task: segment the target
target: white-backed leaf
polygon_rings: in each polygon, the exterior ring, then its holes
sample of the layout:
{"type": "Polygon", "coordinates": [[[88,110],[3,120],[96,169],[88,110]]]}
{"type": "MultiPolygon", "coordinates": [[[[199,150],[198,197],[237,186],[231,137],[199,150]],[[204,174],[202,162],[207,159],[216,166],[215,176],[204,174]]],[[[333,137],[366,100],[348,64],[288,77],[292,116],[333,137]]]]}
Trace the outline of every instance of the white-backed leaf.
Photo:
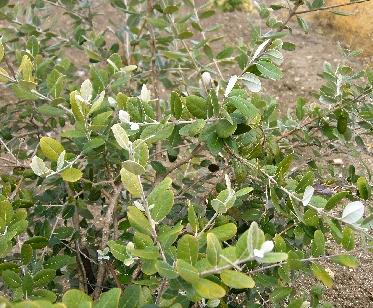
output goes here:
{"type": "Polygon", "coordinates": [[[356,201],[349,203],[344,209],[342,215],[342,220],[347,223],[352,224],[356,223],[357,222],[363,217],[364,213],[364,204],[360,201],[356,201]]]}

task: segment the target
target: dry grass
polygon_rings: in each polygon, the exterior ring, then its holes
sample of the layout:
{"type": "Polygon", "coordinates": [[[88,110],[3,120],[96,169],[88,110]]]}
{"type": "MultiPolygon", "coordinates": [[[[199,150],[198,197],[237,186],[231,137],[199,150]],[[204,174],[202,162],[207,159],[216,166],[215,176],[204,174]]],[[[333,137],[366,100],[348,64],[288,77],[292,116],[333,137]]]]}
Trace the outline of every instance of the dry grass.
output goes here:
{"type": "MultiPolygon", "coordinates": [[[[325,11],[314,13],[313,18],[323,26],[332,28],[343,41],[355,49],[362,49],[365,55],[373,55],[373,2],[365,2],[367,3],[362,3],[334,9],[335,12],[339,12],[351,14],[350,16],[342,16],[325,11]]],[[[347,0],[327,0],[327,6],[350,2],[347,0]]]]}

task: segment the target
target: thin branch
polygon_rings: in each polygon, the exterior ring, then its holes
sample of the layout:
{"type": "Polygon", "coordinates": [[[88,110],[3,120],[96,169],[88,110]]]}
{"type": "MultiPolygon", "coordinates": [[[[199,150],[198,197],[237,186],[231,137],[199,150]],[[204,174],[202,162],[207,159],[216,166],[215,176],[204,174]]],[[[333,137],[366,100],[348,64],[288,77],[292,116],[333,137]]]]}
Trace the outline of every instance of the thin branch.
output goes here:
{"type": "Polygon", "coordinates": [[[372,0],[359,0],[361,1],[356,1],[339,4],[329,6],[325,7],[317,8],[319,9],[314,9],[299,11],[295,13],[297,15],[304,14],[312,12],[327,10],[333,9],[335,8],[344,7],[357,4],[363,3],[371,1],[372,0]]]}
{"type": "MultiPolygon", "coordinates": [[[[117,185],[119,186],[114,186],[113,192],[108,207],[104,220],[105,224],[102,231],[102,238],[100,247],[102,251],[106,247],[109,239],[110,233],[110,226],[113,218],[113,214],[114,210],[119,198],[121,190],[121,185],[117,185]]],[[[105,273],[105,265],[103,262],[99,264],[96,281],[96,284],[100,286],[103,284],[105,273]]],[[[93,298],[98,299],[100,295],[101,291],[101,287],[96,287],[93,294],[93,298]]]]}

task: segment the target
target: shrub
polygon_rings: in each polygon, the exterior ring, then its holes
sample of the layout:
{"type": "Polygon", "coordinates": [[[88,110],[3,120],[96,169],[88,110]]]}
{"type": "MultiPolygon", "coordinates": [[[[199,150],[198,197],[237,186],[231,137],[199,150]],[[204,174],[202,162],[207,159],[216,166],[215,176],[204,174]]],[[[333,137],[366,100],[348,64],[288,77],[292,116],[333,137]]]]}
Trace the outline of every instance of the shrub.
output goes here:
{"type": "MultiPolygon", "coordinates": [[[[332,147],[336,150],[366,149],[365,142],[372,130],[373,112],[371,108],[373,73],[369,68],[357,71],[347,66],[325,64],[322,75],[324,83],[317,96],[319,104],[312,104],[298,97],[294,112],[284,116],[276,112],[278,102],[262,92],[261,79],[280,80],[282,75],[283,50],[292,50],[296,47],[285,40],[291,18],[296,17],[301,27],[308,32],[308,26],[297,12],[304,3],[294,2],[285,21],[279,21],[272,13],[282,7],[261,5],[258,9],[268,28],[266,32],[254,28],[251,42],[218,50],[200,20],[215,14],[208,6],[197,7],[193,1],[186,1],[187,8],[181,10],[181,3],[110,1],[123,23],[110,27],[115,39],[95,28],[95,17],[99,13],[90,2],[38,0],[23,5],[0,1],[3,19],[7,22],[0,47],[1,82],[14,93],[17,100],[5,103],[1,110],[4,125],[0,132],[2,169],[0,207],[1,276],[4,283],[2,302],[7,307],[50,307],[86,307],[95,301],[95,307],[169,307],[245,305],[262,305],[266,302],[293,307],[318,306],[321,300],[319,285],[308,294],[298,294],[293,286],[294,277],[301,271],[312,273],[325,287],[332,287],[333,280],[323,266],[322,260],[330,260],[343,266],[356,267],[359,260],[347,252],[372,248],[369,176],[351,166],[338,179],[319,159],[301,164],[302,148],[315,145],[321,148],[332,147]],[[60,32],[43,27],[46,16],[43,12],[54,8],[65,12],[73,23],[60,32]],[[242,71],[228,78],[225,74],[235,65],[242,71]],[[86,66],[77,55],[83,51],[91,64],[86,66]],[[327,240],[339,248],[330,254],[327,240]],[[292,169],[294,159],[299,163],[298,168],[292,169]],[[355,234],[359,235],[359,245],[355,245],[355,234]]],[[[313,2],[308,9],[318,10],[323,3],[313,2]]],[[[346,58],[354,54],[344,50],[346,58]]]]}

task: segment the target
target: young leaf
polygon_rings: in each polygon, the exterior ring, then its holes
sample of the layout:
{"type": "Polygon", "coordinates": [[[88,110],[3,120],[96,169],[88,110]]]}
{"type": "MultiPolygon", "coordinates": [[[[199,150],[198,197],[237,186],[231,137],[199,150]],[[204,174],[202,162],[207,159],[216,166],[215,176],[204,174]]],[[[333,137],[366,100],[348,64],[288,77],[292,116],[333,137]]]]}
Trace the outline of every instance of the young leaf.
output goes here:
{"type": "Polygon", "coordinates": [[[135,198],[140,198],[141,196],[142,189],[142,185],[140,181],[138,176],[130,172],[127,169],[123,168],[120,170],[121,180],[125,189],[135,198]]]}
{"type": "Polygon", "coordinates": [[[187,234],[186,233],[178,242],[177,251],[177,255],[178,259],[181,259],[193,265],[197,262],[198,256],[198,241],[194,236],[187,234]]]}
{"type": "Polygon", "coordinates": [[[265,264],[268,263],[275,263],[282,262],[288,259],[288,255],[287,253],[279,252],[267,252],[269,253],[265,253],[263,257],[259,260],[258,261],[265,264]]]}
{"type": "Polygon", "coordinates": [[[178,277],[178,274],[172,266],[167,263],[168,262],[158,260],[155,265],[156,268],[159,274],[163,277],[170,279],[174,279],[178,277]]]}
{"type": "Polygon", "coordinates": [[[110,251],[114,257],[118,260],[123,262],[125,260],[129,257],[126,251],[126,249],[125,245],[112,240],[111,239],[108,243],[108,247],[110,248],[110,251]]]}
{"type": "Polygon", "coordinates": [[[171,186],[172,182],[171,178],[167,177],[161,182],[157,185],[149,195],[147,199],[149,205],[152,218],[157,222],[159,222],[165,218],[168,215],[172,208],[174,203],[174,195],[172,189],[171,191],[171,186]]]}
{"type": "Polygon", "coordinates": [[[127,215],[129,221],[132,227],[141,232],[148,235],[152,235],[151,230],[151,226],[148,220],[140,210],[133,206],[129,206],[128,208],[127,215]]]}
{"type": "Polygon", "coordinates": [[[217,237],[212,233],[208,233],[207,236],[207,246],[206,250],[207,258],[210,264],[214,266],[217,266],[219,262],[222,249],[221,245],[217,237]]]}
{"type": "Polygon", "coordinates": [[[371,188],[365,177],[359,177],[356,183],[358,189],[359,195],[362,199],[366,200],[369,199],[369,198],[371,194],[371,188]]]}
{"type": "Polygon", "coordinates": [[[213,228],[207,233],[213,233],[219,240],[220,241],[226,241],[232,238],[237,232],[237,228],[235,224],[231,223],[229,223],[213,228]]]}
{"type": "Polygon", "coordinates": [[[353,249],[355,247],[355,243],[354,232],[350,227],[346,226],[343,231],[342,236],[342,245],[345,249],[349,251],[353,249]]]}
{"type": "Polygon", "coordinates": [[[71,167],[66,169],[61,172],[61,175],[64,181],[71,182],[76,182],[81,179],[82,175],[83,175],[82,171],[76,168],[71,167]]]}
{"type": "Polygon", "coordinates": [[[345,266],[352,268],[356,268],[359,266],[359,262],[357,258],[353,256],[347,255],[337,255],[339,256],[332,257],[332,261],[340,265],[345,266]]]}
{"type": "Polygon", "coordinates": [[[321,266],[315,263],[311,264],[311,269],[315,277],[319,280],[326,286],[329,288],[332,288],[333,284],[333,280],[332,279],[325,269],[321,266]]]}
{"type": "Polygon", "coordinates": [[[302,200],[303,206],[307,206],[311,200],[312,197],[314,193],[314,188],[311,186],[307,186],[305,190],[303,195],[303,199],[302,200]]]}
{"type": "Polygon", "coordinates": [[[131,160],[126,160],[128,161],[123,162],[122,166],[127,170],[132,173],[136,175],[142,175],[144,172],[145,174],[145,168],[140,164],[136,162],[131,160]]]}
{"type": "Polygon", "coordinates": [[[263,231],[259,229],[258,225],[256,222],[252,222],[249,229],[241,235],[236,244],[236,254],[237,258],[242,259],[248,257],[253,256],[254,252],[254,249],[260,249],[265,240],[265,237],[263,231]]]}
{"type": "Polygon", "coordinates": [[[176,263],[176,268],[179,275],[186,281],[190,283],[193,283],[197,282],[200,278],[199,277],[199,273],[197,269],[194,266],[187,262],[179,259],[176,263]]]}
{"type": "Polygon", "coordinates": [[[198,232],[198,219],[194,209],[193,205],[190,203],[188,207],[188,221],[194,233],[198,232]]]}
{"type": "Polygon", "coordinates": [[[118,124],[114,124],[111,129],[117,142],[120,146],[121,147],[126,150],[129,150],[129,146],[130,142],[128,136],[126,132],[122,127],[121,125],[117,123],[118,124]]]}
{"type": "Polygon", "coordinates": [[[321,256],[325,254],[325,237],[322,231],[318,230],[317,229],[314,233],[314,238],[312,242],[312,256],[316,257],[321,256]]]}
{"type": "Polygon", "coordinates": [[[232,288],[238,289],[253,288],[255,287],[255,281],[249,276],[243,273],[232,270],[224,270],[220,275],[221,280],[228,286],[232,288]]]}
{"type": "Polygon", "coordinates": [[[248,73],[243,74],[241,78],[240,76],[240,80],[242,80],[245,86],[252,92],[257,93],[255,92],[260,92],[261,88],[261,82],[259,78],[255,75],[247,72],[248,73]]]}
{"type": "Polygon", "coordinates": [[[218,284],[207,279],[205,279],[201,278],[196,282],[192,284],[196,292],[202,297],[208,299],[215,299],[224,297],[226,293],[224,288],[223,288],[219,285],[218,284]]]}
{"type": "Polygon", "coordinates": [[[349,203],[344,209],[342,215],[342,220],[347,223],[352,224],[356,223],[363,217],[364,213],[364,204],[360,201],[356,201],[349,203]]]}
{"type": "Polygon", "coordinates": [[[41,150],[46,157],[52,161],[57,161],[60,154],[64,151],[64,147],[57,141],[54,139],[50,137],[42,137],[40,140],[40,146],[41,150]]]}
{"type": "Polygon", "coordinates": [[[231,76],[228,82],[224,95],[226,97],[228,97],[235,85],[238,79],[238,76],[236,75],[232,75],[234,76],[231,76]]]}

